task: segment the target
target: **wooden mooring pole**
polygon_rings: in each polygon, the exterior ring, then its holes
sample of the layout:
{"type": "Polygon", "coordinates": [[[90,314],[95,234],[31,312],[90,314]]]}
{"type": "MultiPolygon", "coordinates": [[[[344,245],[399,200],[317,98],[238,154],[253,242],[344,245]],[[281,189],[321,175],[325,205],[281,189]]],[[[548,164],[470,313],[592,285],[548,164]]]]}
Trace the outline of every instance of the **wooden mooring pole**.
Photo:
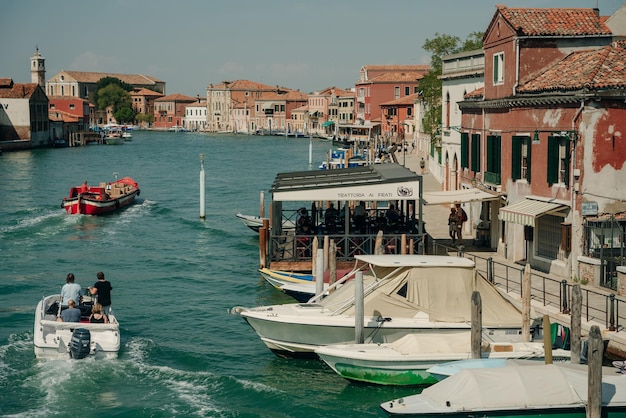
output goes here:
{"type": "Polygon", "coordinates": [[[478,291],[473,291],[471,298],[471,359],[481,359],[482,328],[482,304],[480,294],[478,291]]]}
{"type": "Polygon", "coordinates": [[[602,407],[602,365],[604,345],[599,327],[597,325],[593,325],[590,330],[589,337],[588,366],[588,392],[587,409],[586,414],[587,418],[600,418],[602,407]]]}

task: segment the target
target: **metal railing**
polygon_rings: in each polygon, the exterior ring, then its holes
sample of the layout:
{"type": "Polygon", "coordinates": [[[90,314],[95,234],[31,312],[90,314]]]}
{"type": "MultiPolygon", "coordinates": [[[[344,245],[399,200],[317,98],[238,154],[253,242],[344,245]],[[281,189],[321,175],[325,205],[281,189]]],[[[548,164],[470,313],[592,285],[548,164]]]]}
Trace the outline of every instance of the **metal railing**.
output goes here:
{"type": "MultiPolygon", "coordinates": [[[[303,261],[312,259],[313,241],[314,235],[303,235],[285,234],[270,237],[270,261],[303,261]]],[[[375,254],[377,235],[365,234],[327,234],[329,240],[334,240],[337,250],[336,259],[341,261],[354,260],[354,255],[369,254],[375,254]]],[[[382,240],[383,253],[390,254],[403,254],[402,246],[403,238],[407,248],[404,249],[404,253],[421,253],[422,241],[420,234],[384,234],[382,240]],[[409,247],[413,242],[413,252],[409,247]]],[[[323,248],[325,236],[318,235],[318,248],[323,248]]]]}
{"type": "MultiPolygon", "coordinates": [[[[626,316],[620,316],[620,305],[626,302],[613,294],[581,286],[583,301],[582,311],[583,319],[590,321],[604,322],[607,330],[619,332],[626,322],[626,316]]],[[[562,314],[570,314],[572,287],[577,283],[571,283],[566,280],[557,280],[531,270],[531,298],[539,302],[544,306],[556,306],[562,314]]],[[[502,287],[505,292],[511,292],[521,295],[523,271],[523,267],[519,267],[496,262],[490,257],[485,258],[475,254],[465,254],[464,256],[471,259],[475,262],[477,271],[493,284],[502,287]]]]}

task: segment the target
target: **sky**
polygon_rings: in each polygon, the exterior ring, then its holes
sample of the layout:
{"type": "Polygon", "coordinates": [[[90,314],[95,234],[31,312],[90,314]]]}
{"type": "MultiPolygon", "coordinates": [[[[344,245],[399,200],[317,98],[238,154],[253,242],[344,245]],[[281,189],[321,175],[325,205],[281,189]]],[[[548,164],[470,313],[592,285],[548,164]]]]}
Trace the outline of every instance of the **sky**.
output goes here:
{"type": "Polygon", "coordinates": [[[16,82],[30,82],[30,59],[37,48],[46,61],[46,80],[64,70],[149,75],[166,82],[166,93],[205,97],[208,85],[242,79],[299,90],[308,93],[334,86],[345,89],[353,88],[363,65],[426,64],[430,63],[430,54],[422,49],[425,40],[435,38],[437,33],[456,36],[463,40],[472,32],[484,32],[500,3],[509,7],[599,7],[601,15],[612,15],[625,0],[449,0],[308,0],[108,0],[104,1],[66,0],[3,0],[0,18],[0,78],[11,78],[16,82]]]}

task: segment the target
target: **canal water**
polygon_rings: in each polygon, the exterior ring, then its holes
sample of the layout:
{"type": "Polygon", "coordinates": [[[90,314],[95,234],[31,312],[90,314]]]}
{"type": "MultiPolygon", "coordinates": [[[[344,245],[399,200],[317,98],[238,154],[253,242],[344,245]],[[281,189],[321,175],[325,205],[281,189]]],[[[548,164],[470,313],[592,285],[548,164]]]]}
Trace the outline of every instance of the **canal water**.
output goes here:
{"type": "Polygon", "coordinates": [[[264,282],[258,274],[258,236],[237,221],[235,213],[258,214],[260,191],[268,191],[276,173],[313,169],[324,159],[331,143],[312,139],[312,168],[309,164],[309,139],[266,136],[213,136],[201,134],[136,131],[131,142],[116,146],[98,145],[60,149],[46,149],[6,153],[0,156],[0,416],[25,417],[75,416],[164,417],[381,417],[380,402],[417,392],[413,389],[352,384],[336,375],[320,360],[289,360],[275,357],[241,318],[226,312],[235,305],[254,306],[294,301],[264,282]],[[37,360],[32,349],[34,308],[43,295],[58,292],[71,271],[83,287],[93,285],[100,270],[113,285],[112,304],[121,323],[122,345],[118,360],[37,360]],[[136,179],[142,191],[136,204],[119,213],[102,217],[67,215],[60,205],[70,188],[86,180],[91,184],[112,180],[114,173],[136,179]],[[206,190],[206,220],[200,220],[199,188],[200,154],[205,154],[206,190]]]}

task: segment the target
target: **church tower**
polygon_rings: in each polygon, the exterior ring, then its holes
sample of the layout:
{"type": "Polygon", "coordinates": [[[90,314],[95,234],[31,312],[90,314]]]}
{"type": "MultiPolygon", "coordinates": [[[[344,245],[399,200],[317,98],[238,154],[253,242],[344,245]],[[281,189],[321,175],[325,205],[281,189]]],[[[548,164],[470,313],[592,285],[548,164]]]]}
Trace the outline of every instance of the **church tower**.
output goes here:
{"type": "Polygon", "coordinates": [[[42,87],[45,92],[45,58],[40,55],[37,47],[34,55],[31,59],[31,82],[37,84],[42,87]]]}

